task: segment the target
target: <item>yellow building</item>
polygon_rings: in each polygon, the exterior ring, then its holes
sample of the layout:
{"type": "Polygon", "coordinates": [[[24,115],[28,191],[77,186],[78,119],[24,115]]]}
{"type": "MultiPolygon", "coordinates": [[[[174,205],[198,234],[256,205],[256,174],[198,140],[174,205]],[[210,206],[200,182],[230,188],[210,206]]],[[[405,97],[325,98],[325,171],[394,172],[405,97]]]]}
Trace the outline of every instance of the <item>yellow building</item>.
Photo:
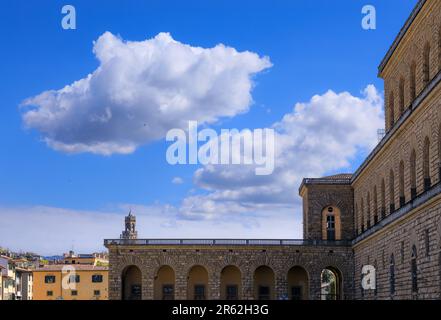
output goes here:
{"type": "Polygon", "coordinates": [[[73,251],[68,252],[70,253],[64,255],[64,257],[61,262],[63,264],[85,264],[97,266],[108,266],[108,259],[106,255],[104,254],[95,253],[91,254],[76,254],[75,255],[73,251]]]}
{"type": "Polygon", "coordinates": [[[50,265],[34,270],[34,283],[33,300],[108,300],[108,267],[81,264],[69,265],[64,265],[50,265]]]}

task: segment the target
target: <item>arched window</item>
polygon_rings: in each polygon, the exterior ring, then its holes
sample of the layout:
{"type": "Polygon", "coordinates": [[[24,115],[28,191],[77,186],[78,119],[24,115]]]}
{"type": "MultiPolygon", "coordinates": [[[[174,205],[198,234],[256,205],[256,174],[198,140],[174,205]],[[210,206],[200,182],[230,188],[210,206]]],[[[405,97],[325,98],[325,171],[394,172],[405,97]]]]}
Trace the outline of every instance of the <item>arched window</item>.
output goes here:
{"type": "Polygon", "coordinates": [[[438,28],[438,70],[441,71],[441,24],[438,28]]]}
{"type": "Polygon", "coordinates": [[[383,177],[381,185],[381,219],[384,219],[386,214],[386,197],[385,184],[385,180],[383,177]]]}
{"type": "Polygon", "coordinates": [[[336,269],[331,267],[326,267],[328,268],[323,269],[321,273],[321,286],[320,284],[321,292],[321,300],[339,300],[341,297],[341,275],[340,271],[336,269]]]}
{"type": "Polygon", "coordinates": [[[439,175],[439,182],[441,182],[441,124],[440,124],[438,132],[438,157],[439,175]]]}
{"type": "Polygon", "coordinates": [[[416,183],[416,153],[414,148],[411,152],[410,161],[410,179],[411,193],[411,197],[412,201],[416,196],[417,194],[416,183]]]}
{"type": "Polygon", "coordinates": [[[390,170],[389,183],[389,192],[390,210],[390,214],[394,212],[395,210],[395,192],[394,173],[392,169],[390,170]]]}
{"type": "Polygon", "coordinates": [[[391,92],[389,98],[389,123],[390,129],[392,128],[395,122],[394,98],[394,94],[395,93],[391,92]]]}
{"type": "Polygon", "coordinates": [[[399,184],[400,200],[399,198],[400,203],[400,207],[404,206],[405,202],[405,190],[404,171],[404,162],[402,161],[400,162],[399,173],[399,184]]]}
{"type": "Polygon", "coordinates": [[[412,62],[410,68],[410,72],[409,91],[411,99],[411,103],[415,100],[416,96],[416,63],[414,62],[412,62]]]}
{"type": "Polygon", "coordinates": [[[424,190],[426,191],[431,188],[430,169],[430,141],[428,137],[426,137],[424,141],[423,158],[423,163],[424,183],[424,190]]]}
{"type": "Polygon", "coordinates": [[[340,211],[337,207],[329,206],[324,209],[322,213],[322,221],[323,229],[322,236],[323,240],[327,240],[332,241],[337,240],[341,240],[341,232],[340,211]]]}
{"type": "Polygon", "coordinates": [[[142,275],[141,271],[138,267],[134,265],[130,265],[125,268],[122,273],[121,278],[121,291],[122,289],[121,296],[122,300],[142,300],[142,275]]]}
{"type": "Polygon", "coordinates": [[[375,184],[373,194],[374,200],[373,198],[374,204],[374,224],[377,224],[378,222],[378,204],[377,187],[375,184]]]}
{"type": "Polygon", "coordinates": [[[395,263],[394,256],[392,253],[390,257],[389,272],[389,280],[390,294],[392,297],[395,293],[395,263]]]}
{"type": "Polygon", "coordinates": [[[428,43],[425,44],[423,55],[423,77],[424,85],[426,85],[429,83],[430,79],[430,44],[428,43]]]}
{"type": "Polygon", "coordinates": [[[361,199],[361,205],[360,209],[361,215],[361,232],[364,232],[365,228],[364,211],[364,201],[362,197],[361,199]]]}
{"type": "Polygon", "coordinates": [[[417,250],[415,245],[412,246],[411,261],[411,278],[412,288],[412,292],[418,292],[418,283],[417,264],[417,250]]]}
{"type": "Polygon", "coordinates": [[[405,82],[403,78],[401,78],[399,84],[399,107],[400,115],[403,114],[405,107],[405,96],[404,98],[405,90],[405,82]]]}
{"type": "Polygon", "coordinates": [[[357,204],[356,202],[355,207],[355,234],[357,235],[359,234],[359,230],[361,229],[359,222],[360,218],[359,217],[360,212],[359,214],[358,202],[357,204]]]}
{"type": "Polygon", "coordinates": [[[367,202],[366,206],[367,212],[366,210],[367,220],[367,228],[370,228],[371,226],[371,206],[370,202],[371,200],[370,196],[370,192],[368,192],[367,197],[367,202]]]}

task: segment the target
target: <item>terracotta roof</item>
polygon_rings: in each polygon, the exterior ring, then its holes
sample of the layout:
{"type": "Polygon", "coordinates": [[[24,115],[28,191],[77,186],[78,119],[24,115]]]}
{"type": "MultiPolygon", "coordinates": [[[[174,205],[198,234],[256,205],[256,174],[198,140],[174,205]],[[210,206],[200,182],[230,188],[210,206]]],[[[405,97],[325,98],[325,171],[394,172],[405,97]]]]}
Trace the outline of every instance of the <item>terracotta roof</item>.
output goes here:
{"type": "Polygon", "coordinates": [[[57,265],[49,265],[35,269],[34,272],[45,271],[61,271],[65,266],[73,267],[76,269],[74,270],[83,271],[108,271],[109,268],[104,266],[97,266],[81,264],[61,264],[57,265]]]}

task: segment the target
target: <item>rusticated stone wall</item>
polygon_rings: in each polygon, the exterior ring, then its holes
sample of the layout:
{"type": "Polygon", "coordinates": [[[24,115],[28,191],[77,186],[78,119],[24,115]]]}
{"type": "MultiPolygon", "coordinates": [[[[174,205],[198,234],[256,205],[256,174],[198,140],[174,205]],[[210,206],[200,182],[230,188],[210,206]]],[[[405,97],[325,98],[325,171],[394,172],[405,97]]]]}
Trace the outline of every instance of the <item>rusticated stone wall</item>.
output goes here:
{"type": "Polygon", "coordinates": [[[251,300],[255,298],[254,285],[254,271],[261,266],[267,266],[273,270],[275,277],[275,299],[280,299],[288,293],[287,277],[290,269],[296,266],[303,268],[308,273],[309,299],[320,299],[321,271],[326,268],[332,268],[340,275],[341,285],[341,298],[352,298],[353,289],[353,278],[352,251],[350,247],[332,246],[321,247],[297,246],[250,246],[224,246],[220,247],[200,246],[125,246],[109,245],[110,264],[109,283],[109,298],[116,300],[121,299],[121,287],[123,270],[129,266],[134,265],[142,271],[142,299],[154,299],[154,280],[160,267],[166,265],[171,267],[175,273],[175,299],[187,299],[187,278],[190,270],[193,266],[200,265],[208,271],[209,278],[208,285],[209,299],[220,299],[220,274],[224,267],[232,265],[237,267],[241,271],[242,290],[240,297],[245,300],[251,300]]]}

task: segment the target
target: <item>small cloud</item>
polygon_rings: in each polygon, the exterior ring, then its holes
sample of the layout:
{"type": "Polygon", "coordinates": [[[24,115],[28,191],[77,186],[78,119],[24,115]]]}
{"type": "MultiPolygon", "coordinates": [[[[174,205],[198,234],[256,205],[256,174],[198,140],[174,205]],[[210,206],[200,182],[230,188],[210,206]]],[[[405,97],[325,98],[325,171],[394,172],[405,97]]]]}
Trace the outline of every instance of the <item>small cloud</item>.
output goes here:
{"type": "Polygon", "coordinates": [[[181,178],[179,177],[175,177],[172,179],[172,183],[175,184],[183,184],[184,182],[185,181],[181,178]]]}

